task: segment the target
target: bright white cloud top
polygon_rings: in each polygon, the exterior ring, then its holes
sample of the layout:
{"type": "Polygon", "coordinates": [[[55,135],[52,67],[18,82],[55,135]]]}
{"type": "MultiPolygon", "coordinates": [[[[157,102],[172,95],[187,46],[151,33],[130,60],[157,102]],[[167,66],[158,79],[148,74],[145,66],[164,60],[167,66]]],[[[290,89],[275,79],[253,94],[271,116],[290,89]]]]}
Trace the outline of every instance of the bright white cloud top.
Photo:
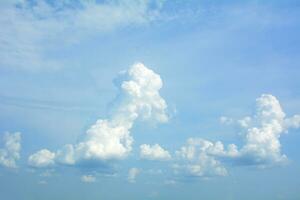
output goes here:
{"type": "MultiPolygon", "coordinates": [[[[273,96],[269,94],[264,94],[256,100],[256,113],[252,118],[247,117],[242,120],[245,123],[241,123],[241,127],[245,129],[245,143],[239,150],[236,144],[229,144],[225,150],[223,143],[219,141],[214,143],[200,138],[192,138],[188,139],[187,144],[178,151],[176,153],[181,164],[174,165],[174,169],[177,173],[182,172],[196,176],[208,176],[219,175],[223,176],[227,174],[227,170],[221,162],[221,158],[229,162],[240,165],[256,165],[260,167],[267,167],[273,165],[284,164],[287,160],[287,156],[281,153],[281,148],[280,139],[281,135],[287,132],[289,128],[298,128],[300,124],[299,115],[296,115],[290,118],[286,118],[286,116],[280,105],[279,101],[273,96]]],[[[238,120],[239,124],[241,120],[238,120]]]]}
{"type": "Polygon", "coordinates": [[[140,156],[141,158],[151,160],[166,161],[171,159],[171,156],[169,152],[161,147],[159,144],[155,144],[151,146],[152,145],[144,144],[140,146],[140,156]]]}
{"type": "Polygon", "coordinates": [[[48,167],[52,165],[54,161],[61,164],[73,165],[81,162],[90,161],[103,161],[119,159],[123,159],[131,152],[133,140],[130,131],[134,123],[137,119],[144,120],[149,120],[154,122],[163,123],[168,121],[168,116],[166,112],[167,105],[164,99],[160,96],[159,91],[163,84],[160,76],[153,71],[149,69],[141,63],[137,63],[130,67],[128,71],[121,72],[117,82],[117,86],[119,90],[119,94],[115,103],[115,107],[113,113],[109,119],[100,119],[86,131],[84,138],[78,143],[74,145],[70,144],[66,145],[61,149],[54,153],[44,149],[30,156],[28,161],[31,166],[38,167],[48,167]]]}
{"type": "Polygon", "coordinates": [[[16,161],[20,159],[21,141],[21,133],[18,132],[14,133],[10,133],[6,132],[4,135],[3,139],[4,143],[4,147],[0,149],[0,165],[10,168],[17,168],[16,161]]]}

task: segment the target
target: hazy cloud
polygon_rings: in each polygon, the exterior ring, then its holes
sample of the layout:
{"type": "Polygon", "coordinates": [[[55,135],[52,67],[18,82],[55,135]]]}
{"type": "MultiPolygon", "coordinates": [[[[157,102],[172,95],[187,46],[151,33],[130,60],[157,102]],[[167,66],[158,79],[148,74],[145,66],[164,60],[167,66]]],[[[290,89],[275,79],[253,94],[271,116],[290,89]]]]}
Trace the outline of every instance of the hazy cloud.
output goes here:
{"type": "Polygon", "coordinates": [[[21,133],[17,132],[16,133],[12,133],[6,132],[3,137],[4,145],[4,147],[0,149],[0,165],[10,168],[17,168],[16,161],[20,159],[21,141],[21,133]]]}

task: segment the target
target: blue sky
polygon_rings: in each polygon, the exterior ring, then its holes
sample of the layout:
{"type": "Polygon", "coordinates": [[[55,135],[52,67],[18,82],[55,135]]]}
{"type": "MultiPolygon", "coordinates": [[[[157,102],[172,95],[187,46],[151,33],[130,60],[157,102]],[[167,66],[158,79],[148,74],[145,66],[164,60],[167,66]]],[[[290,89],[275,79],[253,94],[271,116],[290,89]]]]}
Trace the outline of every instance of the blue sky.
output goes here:
{"type": "Polygon", "coordinates": [[[24,200],[85,199],[246,199],[299,199],[300,171],[299,141],[300,123],[299,63],[300,5],[298,1],[253,1],[139,0],[85,1],[81,0],[67,1],[3,0],[0,4],[0,137],[0,199],[24,200]]]}

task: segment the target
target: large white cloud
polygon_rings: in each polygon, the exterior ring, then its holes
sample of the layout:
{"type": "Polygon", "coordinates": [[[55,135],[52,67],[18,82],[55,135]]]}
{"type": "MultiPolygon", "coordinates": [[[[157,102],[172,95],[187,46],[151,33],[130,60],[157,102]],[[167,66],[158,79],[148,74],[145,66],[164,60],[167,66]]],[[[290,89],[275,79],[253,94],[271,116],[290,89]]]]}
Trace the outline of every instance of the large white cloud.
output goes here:
{"type": "Polygon", "coordinates": [[[0,165],[10,168],[17,168],[16,161],[20,159],[21,141],[21,133],[18,132],[14,133],[10,133],[6,132],[4,135],[3,139],[4,141],[4,147],[0,149],[0,165]]]}
{"type": "Polygon", "coordinates": [[[144,144],[140,146],[140,157],[144,159],[152,160],[156,160],[163,161],[170,160],[171,158],[171,156],[169,152],[161,147],[160,145],[156,144],[152,145],[144,144]]]}
{"type": "Polygon", "coordinates": [[[27,69],[34,70],[42,68],[51,69],[61,67],[61,61],[54,57],[50,57],[47,52],[60,47],[62,43],[67,44],[77,43],[83,39],[101,33],[124,27],[142,25],[157,19],[163,2],[162,0],[118,0],[98,2],[99,1],[87,1],[83,0],[75,1],[55,1],[37,0],[31,1],[27,0],[21,1],[11,1],[0,2],[0,24],[1,28],[0,35],[1,40],[0,45],[0,67],[12,67],[20,69],[27,69]]]}
{"type": "Polygon", "coordinates": [[[200,176],[222,175],[226,175],[227,171],[221,161],[232,162],[230,163],[241,165],[254,165],[260,167],[265,167],[284,164],[287,160],[287,156],[281,153],[281,148],[280,139],[281,135],[287,132],[289,128],[300,128],[300,119],[298,114],[290,118],[287,118],[280,105],[279,101],[273,96],[269,94],[264,94],[256,100],[256,114],[252,117],[246,117],[236,122],[245,130],[244,137],[245,144],[240,149],[234,144],[229,144],[226,149],[221,141],[219,141],[214,143],[200,138],[192,138],[188,140],[186,145],[176,152],[177,156],[179,160],[179,164],[174,165],[175,171],[183,171],[191,175],[200,176]]]}
{"type": "MultiPolygon", "coordinates": [[[[61,149],[55,152],[52,152],[51,155],[55,155],[53,159],[58,163],[72,165],[80,162],[89,161],[104,161],[124,158],[128,155],[132,148],[133,139],[129,132],[137,119],[144,120],[150,120],[154,122],[162,123],[168,121],[168,116],[166,113],[167,105],[164,99],[160,96],[159,91],[163,84],[160,76],[145,66],[141,63],[137,63],[130,67],[129,70],[121,73],[116,82],[119,89],[119,93],[114,108],[113,113],[109,119],[100,119],[86,131],[84,138],[81,141],[74,145],[70,144],[66,145],[61,149]]],[[[38,162],[41,152],[38,152],[29,157],[29,164],[33,157],[38,162]]],[[[48,162],[49,165],[39,165],[42,167],[52,165],[52,162],[48,162]]]]}

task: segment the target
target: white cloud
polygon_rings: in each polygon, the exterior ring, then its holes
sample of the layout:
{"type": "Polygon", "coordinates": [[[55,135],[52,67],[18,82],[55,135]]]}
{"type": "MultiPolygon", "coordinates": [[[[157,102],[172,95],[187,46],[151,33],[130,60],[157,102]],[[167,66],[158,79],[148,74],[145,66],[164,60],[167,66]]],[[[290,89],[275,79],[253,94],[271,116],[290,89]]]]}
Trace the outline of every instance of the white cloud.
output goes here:
{"type": "Polygon", "coordinates": [[[161,147],[160,145],[156,144],[152,145],[144,144],[140,146],[140,157],[144,159],[153,160],[158,160],[163,161],[170,160],[171,158],[171,156],[169,152],[161,147]]]}
{"type": "Polygon", "coordinates": [[[300,115],[294,115],[293,117],[285,119],[284,123],[285,127],[285,129],[292,128],[299,128],[300,126],[300,115]]]}
{"type": "Polygon", "coordinates": [[[141,172],[140,169],[136,168],[131,168],[128,173],[128,181],[131,183],[135,183],[136,182],[136,178],[140,173],[141,172]]]}
{"type": "Polygon", "coordinates": [[[51,166],[55,164],[55,153],[51,152],[50,151],[46,149],[43,149],[30,156],[28,160],[28,164],[33,167],[47,167],[51,166]]]}
{"type": "Polygon", "coordinates": [[[300,128],[300,119],[298,114],[290,118],[287,118],[280,105],[279,101],[273,96],[269,94],[264,94],[256,100],[256,114],[252,117],[246,117],[239,121],[245,130],[245,144],[240,149],[234,144],[229,144],[225,150],[223,143],[219,141],[214,143],[200,138],[192,138],[187,141],[187,145],[182,147],[176,154],[179,159],[179,164],[174,165],[174,170],[179,173],[180,171],[192,175],[197,176],[226,175],[227,171],[220,160],[224,160],[235,164],[248,165],[254,165],[260,167],[266,167],[274,165],[283,164],[287,162],[287,156],[281,153],[280,136],[288,131],[288,128],[300,128]]]}
{"type": "Polygon", "coordinates": [[[219,118],[221,124],[229,125],[233,123],[233,119],[225,116],[221,116],[220,119],[219,118]]]}
{"type": "Polygon", "coordinates": [[[240,155],[241,159],[246,159],[246,162],[250,162],[255,164],[264,165],[274,164],[278,163],[282,163],[286,161],[287,157],[281,154],[281,147],[279,139],[281,135],[285,130],[284,124],[285,114],[282,109],[278,100],[274,96],[265,94],[256,100],[256,108],[257,106],[256,114],[253,119],[255,124],[247,129],[246,140],[246,144],[241,148],[240,155]]]}
{"type": "MultiPolygon", "coordinates": [[[[168,116],[166,113],[167,105],[164,99],[160,96],[159,91],[163,84],[160,76],[139,62],[130,67],[128,71],[122,72],[116,82],[120,92],[115,104],[113,113],[109,119],[100,119],[86,131],[86,134],[80,142],[74,145],[69,144],[54,153],[47,151],[51,157],[51,162],[42,162],[43,166],[48,164],[52,166],[54,158],[57,163],[72,165],[86,161],[102,161],[120,159],[124,158],[131,152],[133,140],[130,134],[130,131],[134,123],[138,119],[162,123],[168,121],[168,116]]],[[[39,156],[34,156],[34,161],[39,161],[39,156]]]]}
{"type": "Polygon", "coordinates": [[[87,183],[91,183],[96,182],[96,177],[95,177],[92,175],[84,175],[82,176],[81,177],[81,181],[87,183]]]}
{"type": "Polygon", "coordinates": [[[213,143],[209,141],[195,138],[191,138],[187,140],[187,145],[182,147],[179,151],[176,151],[176,154],[180,161],[184,161],[180,165],[176,165],[172,168],[176,171],[181,171],[185,174],[195,176],[215,176],[215,175],[219,176],[223,176],[227,175],[227,171],[220,161],[215,159],[214,155],[233,154],[235,153],[235,146],[227,152],[224,152],[224,148],[222,143],[220,142],[213,143]]]}
{"type": "Polygon", "coordinates": [[[93,1],[54,1],[51,3],[45,0],[37,1],[26,1],[11,1],[10,3],[4,2],[0,2],[0,26],[2,27],[0,31],[0,67],[10,67],[33,70],[43,68],[51,69],[61,67],[61,62],[54,57],[50,57],[48,52],[55,50],[63,44],[71,44],[89,36],[97,35],[101,32],[105,32],[124,27],[140,25],[146,24],[158,18],[160,9],[163,1],[157,0],[142,0],[138,1],[132,0],[119,0],[99,2],[93,1]]]}
{"type": "Polygon", "coordinates": [[[4,147],[0,149],[0,165],[10,168],[16,168],[16,161],[20,159],[21,141],[21,133],[17,132],[15,133],[10,133],[6,132],[4,135],[3,139],[4,141],[4,147]]]}

